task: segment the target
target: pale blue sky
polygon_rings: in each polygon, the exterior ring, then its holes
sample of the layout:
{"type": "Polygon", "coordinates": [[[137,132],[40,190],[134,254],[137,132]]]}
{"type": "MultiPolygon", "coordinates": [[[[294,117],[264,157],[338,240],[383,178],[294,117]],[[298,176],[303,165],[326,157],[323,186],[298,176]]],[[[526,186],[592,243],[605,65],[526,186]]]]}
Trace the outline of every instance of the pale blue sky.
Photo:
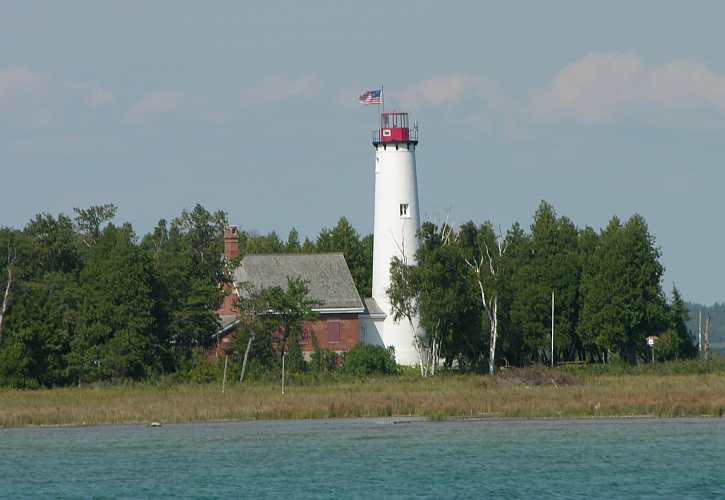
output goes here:
{"type": "Polygon", "coordinates": [[[23,226],[36,212],[71,212],[72,207],[111,202],[119,205],[119,219],[131,221],[141,234],[151,229],[160,217],[169,218],[199,202],[211,209],[223,208],[241,228],[286,233],[293,225],[310,237],[345,214],[363,234],[372,231],[373,151],[368,138],[375,121],[375,108],[357,105],[357,94],[384,82],[388,108],[406,109],[422,124],[422,140],[418,153],[422,214],[425,219],[480,222],[489,219],[505,227],[515,220],[527,226],[541,198],[582,226],[602,227],[614,213],[624,218],[637,211],[645,217],[662,250],[667,291],[675,281],[687,299],[708,302],[725,300],[721,190],[725,180],[725,66],[724,3],[712,1],[504,2],[72,2],[3,1],[0,11],[0,225],[23,226]]]}

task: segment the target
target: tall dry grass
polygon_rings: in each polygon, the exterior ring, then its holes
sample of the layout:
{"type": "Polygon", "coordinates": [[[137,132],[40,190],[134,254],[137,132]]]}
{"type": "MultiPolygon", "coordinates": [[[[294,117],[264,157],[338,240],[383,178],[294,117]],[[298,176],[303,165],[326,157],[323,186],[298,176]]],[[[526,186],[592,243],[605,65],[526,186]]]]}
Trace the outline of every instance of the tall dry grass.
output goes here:
{"type": "Polygon", "coordinates": [[[428,379],[408,378],[385,378],[287,387],[287,395],[282,396],[278,385],[267,384],[231,385],[223,395],[218,385],[182,385],[166,386],[138,385],[51,389],[34,391],[0,390],[0,426],[75,425],[163,422],[184,422],[235,419],[292,419],[334,417],[425,416],[437,419],[452,417],[560,417],[653,415],[658,416],[722,416],[725,410],[725,374],[677,375],[600,376],[574,375],[554,370],[523,370],[497,377],[471,375],[459,376],[442,376],[428,379]]]}

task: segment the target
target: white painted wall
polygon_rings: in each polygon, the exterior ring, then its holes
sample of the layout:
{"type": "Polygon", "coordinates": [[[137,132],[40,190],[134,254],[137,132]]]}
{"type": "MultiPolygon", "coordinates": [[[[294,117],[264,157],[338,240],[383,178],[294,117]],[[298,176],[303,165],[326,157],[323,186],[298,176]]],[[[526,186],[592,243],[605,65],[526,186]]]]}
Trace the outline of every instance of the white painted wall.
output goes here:
{"type": "Polygon", "coordinates": [[[384,347],[385,345],[382,339],[382,335],[384,324],[384,318],[372,317],[368,315],[359,315],[358,317],[360,328],[360,342],[367,344],[382,346],[384,347]]]}
{"type": "Polygon", "coordinates": [[[415,262],[415,253],[418,248],[416,233],[420,227],[420,215],[418,202],[417,179],[415,156],[415,144],[405,144],[377,144],[375,154],[375,206],[374,225],[373,276],[372,291],[373,297],[387,315],[381,333],[384,346],[394,346],[398,363],[411,366],[419,363],[418,355],[414,345],[413,331],[406,319],[396,324],[390,313],[390,306],[386,293],[390,283],[390,262],[395,255],[411,264],[415,262]],[[407,216],[400,216],[400,204],[408,204],[407,216]]]}

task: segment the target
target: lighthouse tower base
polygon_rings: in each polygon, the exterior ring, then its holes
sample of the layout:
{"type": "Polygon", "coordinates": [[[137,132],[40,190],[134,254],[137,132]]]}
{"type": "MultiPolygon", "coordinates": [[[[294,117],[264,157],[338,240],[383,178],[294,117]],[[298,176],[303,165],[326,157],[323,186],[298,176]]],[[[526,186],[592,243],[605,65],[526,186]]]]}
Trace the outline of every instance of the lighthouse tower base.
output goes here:
{"type": "Polygon", "coordinates": [[[396,323],[392,316],[382,312],[374,299],[366,297],[365,302],[367,312],[359,316],[360,332],[360,340],[364,343],[394,348],[396,361],[399,365],[410,366],[420,365],[420,359],[411,334],[411,327],[406,318],[396,323]]]}
{"type": "Polygon", "coordinates": [[[394,321],[393,317],[389,315],[386,318],[383,325],[383,341],[386,346],[393,346],[395,350],[395,356],[398,364],[408,366],[415,366],[420,364],[419,356],[414,344],[414,340],[411,335],[411,327],[407,320],[404,319],[398,322],[394,321]]]}

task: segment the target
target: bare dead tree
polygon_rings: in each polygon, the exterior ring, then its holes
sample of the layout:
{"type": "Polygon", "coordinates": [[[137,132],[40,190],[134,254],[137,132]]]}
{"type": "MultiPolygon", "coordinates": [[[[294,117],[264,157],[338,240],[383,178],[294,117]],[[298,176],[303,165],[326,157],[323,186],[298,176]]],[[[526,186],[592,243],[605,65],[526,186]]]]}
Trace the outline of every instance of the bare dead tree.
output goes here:
{"type": "Polygon", "coordinates": [[[12,291],[15,283],[14,267],[17,259],[17,252],[15,248],[8,246],[7,269],[6,267],[7,275],[7,280],[2,303],[0,310],[0,339],[3,334],[4,323],[10,304],[12,291]]]}
{"type": "MultiPolygon", "coordinates": [[[[482,304],[487,314],[490,326],[489,339],[489,374],[495,374],[495,358],[496,346],[498,335],[498,292],[494,286],[492,291],[486,294],[486,274],[495,280],[497,276],[498,268],[498,264],[490,250],[488,245],[484,240],[482,248],[480,242],[478,245],[478,252],[470,258],[464,258],[467,265],[474,273],[480,292],[482,304]]],[[[499,259],[505,254],[507,247],[507,242],[503,237],[499,228],[495,241],[495,250],[499,259]]]]}

